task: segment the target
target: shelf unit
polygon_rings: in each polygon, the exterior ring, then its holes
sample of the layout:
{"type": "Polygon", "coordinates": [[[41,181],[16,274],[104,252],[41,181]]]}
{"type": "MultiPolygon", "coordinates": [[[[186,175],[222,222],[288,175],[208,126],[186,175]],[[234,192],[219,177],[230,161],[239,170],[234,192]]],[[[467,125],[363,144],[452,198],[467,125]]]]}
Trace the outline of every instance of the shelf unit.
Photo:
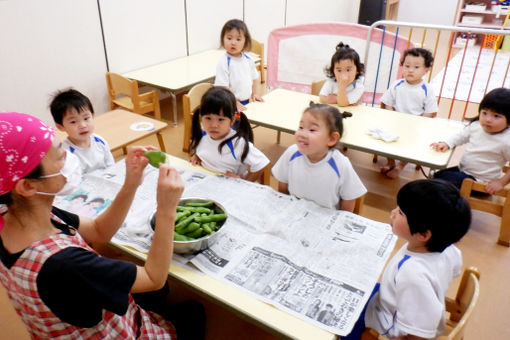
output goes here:
{"type": "MultiPolygon", "coordinates": [[[[491,7],[491,0],[480,0],[476,1],[463,0],[459,0],[457,10],[455,21],[455,25],[461,27],[485,28],[490,29],[500,29],[507,13],[507,9],[498,5],[497,7],[491,7]],[[483,4],[478,8],[476,8],[475,4],[483,4]],[[485,3],[485,9],[483,5],[485,3]]],[[[465,41],[460,33],[455,33],[453,48],[463,48],[465,45],[465,41]]],[[[483,41],[483,35],[479,35],[469,40],[473,39],[475,45],[480,45],[483,41]]],[[[510,27],[506,27],[505,29],[510,29],[510,27]]]]}

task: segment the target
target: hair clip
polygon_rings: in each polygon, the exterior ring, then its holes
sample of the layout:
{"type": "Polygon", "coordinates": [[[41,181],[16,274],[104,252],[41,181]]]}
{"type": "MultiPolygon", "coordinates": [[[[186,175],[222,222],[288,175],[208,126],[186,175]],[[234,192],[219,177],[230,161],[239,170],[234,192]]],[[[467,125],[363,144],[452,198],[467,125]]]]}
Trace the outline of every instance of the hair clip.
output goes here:
{"type": "Polygon", "coordinates": [[[238,118],[240,118],[241,115],[239,111],[235,113],[235,117],[238,118]]]}

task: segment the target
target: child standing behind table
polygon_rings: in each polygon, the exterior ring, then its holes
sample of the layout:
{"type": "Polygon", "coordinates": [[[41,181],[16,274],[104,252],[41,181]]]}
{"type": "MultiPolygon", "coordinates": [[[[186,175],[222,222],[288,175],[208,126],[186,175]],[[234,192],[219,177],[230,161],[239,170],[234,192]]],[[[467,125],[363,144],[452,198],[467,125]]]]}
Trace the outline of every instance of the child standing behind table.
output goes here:
{"type": "Polygon", "coordinates": [[[236,99],[230,90],[220,87],[213,87],[203,95],[199,109],[194,112],[192,123],[192,133],[190,149],[192,156],[190,161],[194,165],[201,165],[210,170],[223,173],[232,177],[239,177],[251,181],[255,181],[260,178],[264,169],[269,162],[268,158],[252,144],[253,136],[250,123],[244,113],[236,113],[236,99]],[[237,131],[230,127],[238,121],[237,131]]]}
{"type": "Polygon", "coordinates": [[[435,173],[434,177],[449,181],[459,188],[466,177],[479,181],[487,182],[485,189],[490,194],[494,194],[510,183],[510,169],[502,176],[502,168],[510,159],[510,114],[510,89],[502,88],[497,88],[486,94],[479,105],[479,115],[459,133],[446,139],[442,142],[433,143],[431,147],[437,151],[444,152],[450,148],[468,143],[467,147],[458,166],[442,170],[435,173]]]}
{"type": "Polygon", "coordinates": [[[245,51],[251,50],[251,36],[246,25],[243,21],[237,19],[233,19],[226,22],[221,31],[220,44],[225,48],[226,52],[220,59],[217,65],[215,82],[214,86],[220,86],[229,88],[234,94],[237,100],[236,105],[238,111],[242,111],[246,109],[245,105],[250,101],[263,101],[258,93],[257,86],[258,73],[253,60],[245,51]]]}
{"type": "MultiPolygon", "coordinates": [[[[434,92],[432,88],[427,82],[422,79],[425,74],[429,71],[434,59],[430,51],[422,48],[413,48],[405,51],[401,62],[403,79],[396,80],[381,97],[381,108],[428,117],[436,117],[438,109],[434,92]]],[[[381,168],[381,173],[392,179],[397,178],[400,172],[408,163],[400,161],[397,166],[394,159],[388,158],[388,162],[386,166],[381,168]]]]}
{"type": "Polygon", "coordinates": [[[336,51],[332,57],[330,66],[324,70],[328,78],[321,89],[319,94],[321,103],[330,104],[336,104],[339,106],[357,105],[361,100],[364,90],[364,66],[360,61],[358,53],[347,45],[340,42],[336,47],[336,51]]]}
{"type": "Polygon", "coordinates": [[[296,144],[290,146],[282,155],[272,169],[273,176],[279,181],[278,190],[283,193],[290,194],[313,201],[320,205],[333,209],[339,209],[353,212],[356,198],[365,194],[367,190],[354,170],[348,158],[343,155],[335,147],[343,132],[343,125],[342,120],[344,116],[335,107],[325,104],[316,104],[312,103],[304,112],[295,135],[296,144]]]}
{"type": "Polygon", "coordinates": [[[443,333],[445,326],[445,296],[453,278],[460,274],[462,266],[462,252],[454,245],[467,233],[471,220],[470,208],[466,200],[460,196],[459,192],[451,183],[434,179],[409,182],[400,189],[397,195],[397,207],[390,213],[390,222],[393,233],[407,241],[389,261],[383,273],[380,285],[376,286],[368,303],[354,327],[350,335],[342,338],[349,340],[358,339],[366,326],[391,339],[434,339],[443,333]]]}
{"type": "Polygon", "coordinates": [[[73,89],[58,92],[54,97],[50,105],[50,110],[56,125],[58,129],[67,133],[68,138],[62,142],[64,148],[79,158],[83,174],[99,169],[103,169],[114,164],[114,159],[108,144],[105,139],[94,133],[94,111],[90,100],[84,95],[78,91],[73,89]]]}

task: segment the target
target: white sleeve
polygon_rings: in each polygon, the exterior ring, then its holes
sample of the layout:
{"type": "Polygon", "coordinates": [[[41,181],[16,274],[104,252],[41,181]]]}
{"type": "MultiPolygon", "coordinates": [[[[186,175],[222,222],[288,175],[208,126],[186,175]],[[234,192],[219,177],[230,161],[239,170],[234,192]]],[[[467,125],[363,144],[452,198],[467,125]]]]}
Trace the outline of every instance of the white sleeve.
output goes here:
{"type": "Polygon", "coordinates": [[[252,80],[258,79],[259,78],[259,74],[257,70],[254,62],[252,58],[251,60],[251,56],[249,60],[249,61],[251,77],[252,77],[252,80]]]}
{"type": "Polygon", "coordinates": [[[269,159],[258,149],[250,142],[249,145],[249,151],[247,156],[243,163],[247,164],[249,167],[249,171],[252,172],[256,172],[263,169],[268,163],[269,165],[269,159]]]}
{"type": "Polygon", "coordinates": [[[320,91],[319,95],[327,96],[331,94],[333,94],[337,95],[338,91],[338,87],[337,83],[333,79],[327,78],[322,87],[320,91]]]}
{"type": "Polygon", "coordinates": [[[426,273],[415,270],[407,270],[404,265],[399,271],[396,277],[396,296],[397,300],[396,313],[396,322],[400,330],[405,333],[425,338],[434,338],[444,313],[444,296],[437,296],[437,295],[426,273]]]}
{"type": "Polygon", "coordinates": [[[354,81],[354,88],[347,93],[348,100],[349,104],[354,104],[358,102],[362,96],[364,92],[364,77],[360,77],[360,78],[354,81]]]}
{"type": "Polygon", "coordinates": [[[426,84],[427,91],[427,95],[425,99],[424,108],[424,113],[433,113],[438,112],[438,108],[436,100],[436,97],[433,88],[428,84],[426,84]]]}
{"type": "Polygon", "coordinates": [[[342,165],[342,168],[340,173],[343,179],[339,189],[339,197],[344,200],[350,200],[355,199],[363,195],[368,191],[357,174],[353,168],[352,165],[348,159],[345,159],[342,165]]]}
{"type": "Polygon", "coordinates": [[[216,68],[216,75],[214,85],[217,86],[221,86],[230,87],[229,71],[228,70],[225,60],[226,59],[222,56],[219,61],[216,68]]]}
{"type": "Polygon", "coordinates": [[[471,133],[471,129],[473,124],[472,122],[471,124],[465,127],[458,133],[452,136],[445,138],[444,142],[451,148],[452,148],[456,146],[462,145],[468,142],[469,141],[469,137],[471,133]]]}
{"type": "Polygon", "coordinates": [[[396,84],[392,84],[390,88],[388,88],[380,99],[381,103],[383,103],[388,106],[395,107],[395,96],[394,85],[396,84]]]}
{"type": "Polygon", "coordinates": [[[272,172],[273,176],[280,182],[288,184],[289,180],[289,162],[290,156],[293,152],[292,147],[294,146],[290,146],[281,156],[272,168],[271,172],[272,172]]]}

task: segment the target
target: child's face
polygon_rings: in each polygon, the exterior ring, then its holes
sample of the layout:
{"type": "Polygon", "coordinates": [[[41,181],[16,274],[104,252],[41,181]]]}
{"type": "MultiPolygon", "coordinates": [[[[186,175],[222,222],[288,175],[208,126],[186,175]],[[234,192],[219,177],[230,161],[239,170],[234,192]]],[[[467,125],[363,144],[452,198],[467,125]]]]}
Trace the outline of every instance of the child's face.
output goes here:
{"type": "Polygon", "coordinates": [[[505,115],[495,112],[489,109],[480,110],[479,118],[480,124],[484,131],[490,134],[496,134],[501,132],[506,129],[509,125],[505,115]]]}
{"type": "Polygon", "coordinates": [[[219,140],[225,137],[229,132],[232,124],[232,120],[222,115],[212,114],[207,114],[200,117],[201,121],[202,129],[214,140],[219,140]]]}
{"type": "Polygon", "coordinates": [[[240,55],[243,50],[245,42],[245,36],[242,31],[235,29],[226,32],[223,38],[223,46],[227,52],[229,54],[236,57],[240,55]]]}
{"type": "Polygon", "coordinates": [[[353,60],[349,59],[340,60],[334,64],[334,73],[336,81],[340,83],[351,84],[355,80],[357,73],[357,68],[353,60]]]}
{"type": "Polygon", "coordinates": [[[403,76],[409,84],[415,85],[421,82],[422,78],[429,70],[429,68],[425,66],[425,59],[419,55],[418,57],[410,55],[407,55],[404,60],[402,72],[403,76]]]}
{"type": "Polygon", "coordinates": [[[312,163],[318,162],[325,157],[330,147],[334,146],[340,137],[338,132],[330,133],[327,123],[318,115],[314,115],[308,112],[305,112],[302,117],[299,125],[299,129],[295,132],[295,139],[299,150],[302,154],[307,156],[312,163]]]}
{"type": "Polygon", "coordinates": [[[59,129],[65,131],[68,135],[69,139],[75,144],[79,146],[88,146],[90,141],[90,136],[94,130],[94,123],[93,116],[89,109],[84,109],[78,112],[75,108],[71,108],[66,111],[62,123],[62,125],[56,124],[59,129]]]}
{"type": "Polygon", "coordinates": [[[390,212],[390,225],[392,226],[392,230],[394,234],[408,241],[411,237],[411,234],[409,226],[406,215],[402,212],[398,206],[390,212]]]}

